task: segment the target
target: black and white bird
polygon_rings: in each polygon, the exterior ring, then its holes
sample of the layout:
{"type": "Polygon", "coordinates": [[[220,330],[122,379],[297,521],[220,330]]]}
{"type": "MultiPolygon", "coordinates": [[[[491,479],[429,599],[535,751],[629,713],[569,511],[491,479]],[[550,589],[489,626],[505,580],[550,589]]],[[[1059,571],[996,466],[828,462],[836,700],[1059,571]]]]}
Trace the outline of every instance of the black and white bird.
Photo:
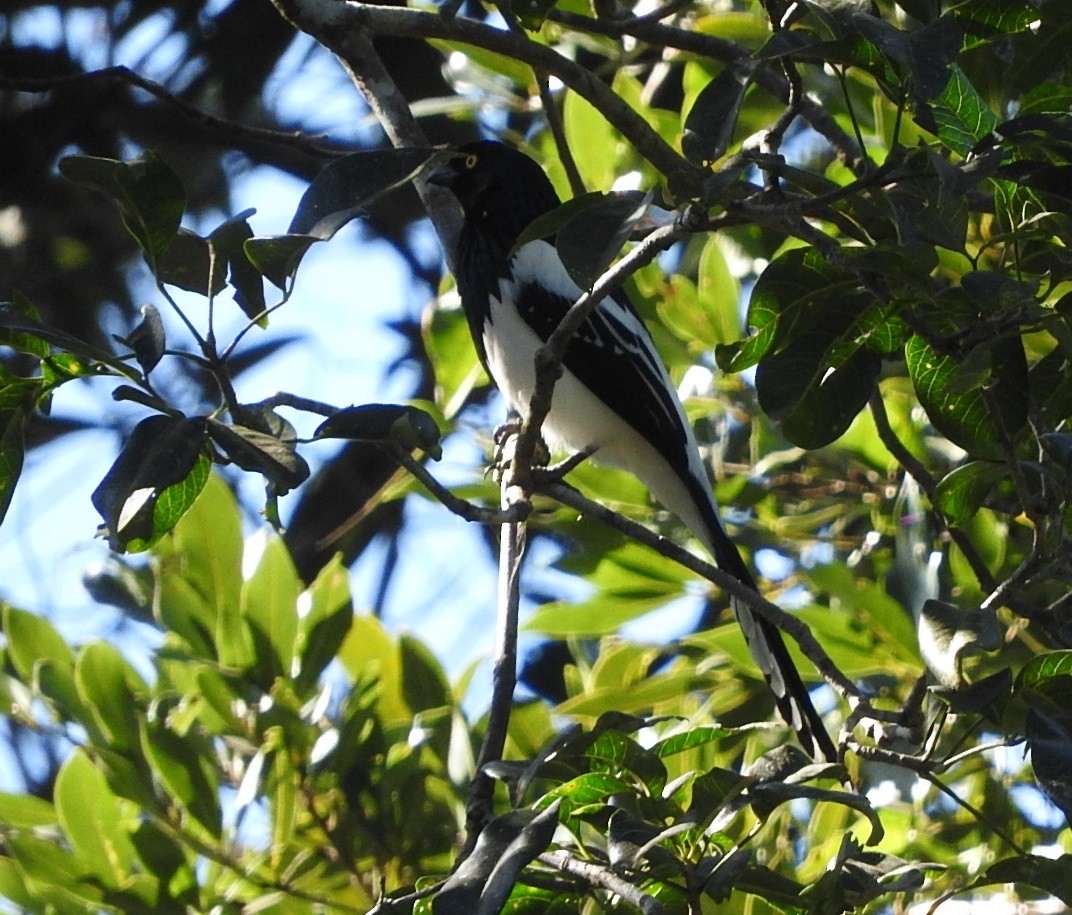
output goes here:
{"type": "MultiPolygon", "coordinates": [[[[756,586],[749,569],[723,528],[695,438],[673,384],[643,322],[625,295],[604,298],[570,341],[542,432],[550,445],[591,453],[595,461],[627,470],[644,483],[657,501],[677,515],[703,544],[720,568],[754,590],[756,586]]],[[[525,417],[535,385],[534,355],[582,292],[570,277],[550,240],[532,240],[512,251],[522,232],[537,218],[561,205],[559,198],[540,165],[523,153],[498,142],[483,141],[463,146],[457,155],[430,175],[430,182],[452,189],[464,212],[455,268],[457,286],[479,358],[510,406],[525,417]]],[[[731,601],[751,653],[772,690],[779,711],[814,758],[836,759],[836,752],[777,628],[739,601],[731,601]]]]}

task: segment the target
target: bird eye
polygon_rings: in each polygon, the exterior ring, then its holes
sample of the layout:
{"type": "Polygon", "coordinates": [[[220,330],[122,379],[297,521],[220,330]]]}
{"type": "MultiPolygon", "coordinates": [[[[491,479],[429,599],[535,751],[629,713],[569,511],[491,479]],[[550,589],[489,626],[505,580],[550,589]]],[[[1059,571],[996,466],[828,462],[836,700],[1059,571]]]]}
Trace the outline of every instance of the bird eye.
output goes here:
{"type": "Polygon", "coordinates": [[[478,156],[475,154],[468,154],[465,160],[465,167],[470,170],[476,167],[478,160],[478,156]]]}

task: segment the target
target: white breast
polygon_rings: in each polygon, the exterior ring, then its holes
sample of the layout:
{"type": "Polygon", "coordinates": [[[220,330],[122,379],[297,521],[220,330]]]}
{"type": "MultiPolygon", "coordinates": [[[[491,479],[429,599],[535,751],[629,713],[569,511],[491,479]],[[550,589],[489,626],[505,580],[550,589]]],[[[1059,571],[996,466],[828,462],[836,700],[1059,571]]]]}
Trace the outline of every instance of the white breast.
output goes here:
{"type": "MultiPolygon", "coordinates": [[[[596,461],[626,470],[643,482],[655,499],[679,517],[711,549],[702,513],[695,506],[692,496],[665,458],[643,437],[593,393],[567,368],[555,386],[551,409],[541,430],[549,446],[570,452],[591,451],[596,461]]],[[[500,299],[492,298],[490,316],[484,327],[484,341],[489,371],[509,405],[526,418],[535,385],[535,353],[543,343],[513,307],[503,307],[502,299],[514,300],[515,281],[500,280],[500,299]]],[[[571,281],[549,243],[524,245],[513,265],[519,281],[538,276],[541,284],[573,302],[582,291],[571,281]]],[[[702,481],[706,479],[695,443],[685,423],[690,462],[702,481]]]]}

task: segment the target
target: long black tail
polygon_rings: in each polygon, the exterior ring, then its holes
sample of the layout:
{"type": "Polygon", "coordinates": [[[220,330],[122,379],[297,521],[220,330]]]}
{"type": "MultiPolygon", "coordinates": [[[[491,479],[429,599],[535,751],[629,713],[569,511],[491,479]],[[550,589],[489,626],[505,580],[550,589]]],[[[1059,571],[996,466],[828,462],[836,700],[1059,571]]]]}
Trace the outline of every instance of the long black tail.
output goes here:
{"type": "MultiPolygon", "coordinates": [[[[805,750],[816,760],[837,761],[837,750],[815,708],[778,628],[768,621],[755,615],[748,605],[732,597],[731,604],[752,656],[770,688],[781,716],[793,728],[805,750]]],[[[758,590],[754,579],[735,545],[725,532],[713,507],[707,521],[710,541],[708,545],[719,568],[754,590],[758,590]]]]}

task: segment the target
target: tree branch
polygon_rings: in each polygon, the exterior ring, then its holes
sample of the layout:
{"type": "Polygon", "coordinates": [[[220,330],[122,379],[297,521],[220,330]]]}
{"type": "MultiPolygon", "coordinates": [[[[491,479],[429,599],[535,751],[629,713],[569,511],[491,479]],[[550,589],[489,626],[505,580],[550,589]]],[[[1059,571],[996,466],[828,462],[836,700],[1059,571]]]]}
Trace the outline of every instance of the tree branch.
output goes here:
{"type": "Polygon", "coordinates": [[[536,72],[553,75],[599,110],[608,121],[625,136],[643,157],[665,175],[684,170],[693,170],[693,166],[664,141],[642,117],[593,74],[548,46],[519,35],[467,19],[449,19],[433,13],[393,6],[380,6],[347,0],[272,0],[277,8],[297,27],[311,35],[345,60],[357,62],[368,56],[361,46],[373,34],[452,41],[498,53],[529,64],[536,72]]]}
{"type": "Polygon", "coordinates": [[[538,858],[542,863],[582,880],[592,886],[608,890],[638,909],[645,915],[662,915],[666,909],[656,899],[617,875],[609,867],[590,861],[583,861],[562,849],[541,854],[538,858]]]}
{"type": "MultiPolygon", "coordinates": [[[[492,695],[487,726],[478,757],[476,774],[470,786],[466,814],[466,840],[457,861],[465,860],[472,851],[485,824],[491,818],[494,781],[484,767],[502,758],[512,711],[517,672],[518,615],[520,599],[521,564],[524,552],[526,531],[523,521],[512,521],[501,525],[498,576],[495,662],[493,672],[492,695]]],[[[522,509],[527,513],[531,508],[527,493],[519,492],[511,483],[510,474],[504,474],[501,481],[501,506],[504,513],[522,509]]]]}

